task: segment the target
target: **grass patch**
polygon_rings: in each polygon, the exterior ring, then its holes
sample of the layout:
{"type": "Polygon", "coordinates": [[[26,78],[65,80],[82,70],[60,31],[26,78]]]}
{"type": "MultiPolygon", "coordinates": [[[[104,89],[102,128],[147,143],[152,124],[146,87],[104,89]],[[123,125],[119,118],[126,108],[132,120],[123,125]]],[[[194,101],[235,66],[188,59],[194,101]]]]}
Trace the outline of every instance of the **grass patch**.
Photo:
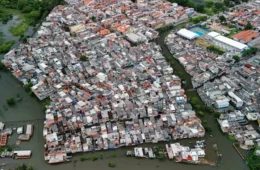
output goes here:
{"type": "Polygon", "coordinates": [[[231,38],[236,34],[241,31],[239,28],[233,28],[229,31],[231,32],[226,36],[229,38],[231,38]]]}
{"type": "Polygon", "coordinates": [[[229,140],[234,141],[236,140],[234,136],[228,135],[229,140]]]}
{"type": "MultiPolygon", "coordinates": [[[[19,10],[7,8],[0,7],[0,12],[2,12],[4,13],[3,18],[3,20],[7,22],[7,21],[11,19],[12,19],[12,17],[16,15],[17,16],[20,18],[18,19],[22,21],[21,22],[19,25],[12,27],[9,28],[9,31],[15,36],[19,36],[24,34],[24,33],[28,28],[30,24],[30,21],[26,18],[28,18],[25,13],[21,13],[19,10]],[[8,20],[7,19],[6,17],[9,16],[8,20]]],[[[0,14],[0,22],[1,20],[1,13],[0,14]]]]}
{"type": "Polygon", "coordinates": [[[30,24],[29,21],[25,20],[23,20],[23,22],[19,24],[20,25],[14,27],[10,27],[9,31],[15,36],[20,36],[24,34],[24,33],[28,28],[30,24]]]}
{"type": "Polygon", "coordinates": [[[11,41],[4,43],[0,45],[0,54],[7,53],[10,49],[14,43],[14,41],[11,41]]]}

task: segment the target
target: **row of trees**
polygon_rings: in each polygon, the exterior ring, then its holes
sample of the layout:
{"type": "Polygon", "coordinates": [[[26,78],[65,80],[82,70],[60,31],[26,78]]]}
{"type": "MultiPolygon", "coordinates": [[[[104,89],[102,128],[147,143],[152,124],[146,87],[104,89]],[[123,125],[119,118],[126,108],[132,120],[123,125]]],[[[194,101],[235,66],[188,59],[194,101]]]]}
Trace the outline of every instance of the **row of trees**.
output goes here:
{"type": "Polygon", "coordinates": [[[195,24],[196,24],[202,21],[206,21],[207,20],[207,16],[199,16],[189,19],[195,24]]]}
{"type": "Polygon", "coordinates": [[[227,8],[226,7],[224,3],[219,1],[215,2],[211,0],[206,0],[205,3],[206,4],[198,4],[195,6],[195,10],[201,13],[208,13],[208,11],[210,12],[212,11],[214,13],[221,12],[219,11],[223,11],[227,8]]]}
{"type": "MultiPolygon", "coordinates": [[[[204,117],[204,113],[206,113],[213,114],[215,118],[219,118],[221,114],[219,112],[215,112],[211,107],[207,106],[206,105],[202,103],[202,106],[200,103],[202,102],[200,102],[198,97],[192,97],[190,101],[190,102],[192,106],[195,110],[198,116],[200,117],[204,117]]],[[[203,120],[202,123],[202,124],[207,132],[210,133],[211,133],[211,129],[207,124],[207,120],[203,120]]]]}
{"type": "Polygon", "coordinates": [[[10,20],[13,18],[12,14],[10,14],[6,12],[2,9],[0,9],[0,22],[4,23],[5,24],[10,20]]]}
{"type": "Polygon", "coordinates": [[[225,52],[220,49],[212,45],[211,45],[207,47],[207,50],[211,51],[220,55],[225,54],[223,53],[225,52]]]}
{"type": "Polygon", "coordinates": [[[242,57],[246,57],[251,55],[255,55],[257,53],[258,49],[254,47],[252,47],[248,49],[243,52],[242,57]]]}
{"type": "Polygon", "coordinates": [[[247,2],[249,0],[228,0],[218,1],[210,0],[206,0],[205,3],[199,3],[195,4],[192,0],[169,0],[170,2],[174,2],[179,4],[179,5],[187,7],[191,7],[195,9],[197,11],[201,13],[217,13],[226,9],[226,7],[232,7],[237,4],[239,4],[243,2],[247,2]]]}
{"type": "MultiPolygon", "coordinates": [[[[5,8],[18,10],[25,14],[26,14],[26,18],[32,23],[30,24],[34,24],[40,19],[46,17],[49,12],[56,6],[60,4],[64,4],[65,3],[64,0],[45,0],[41,1],[37,0],[1,0],[0,3],[0,7],[5,8]]],[[[3,16],[2,14],[2,18],[3,18],[6,20],[5,18],[9,16],[3,16]]],[[[1,20],[1,16],[0,14],[0,18],[1,20]]],[[[1,15],[1,10],[0,13],[1,15]]]]}

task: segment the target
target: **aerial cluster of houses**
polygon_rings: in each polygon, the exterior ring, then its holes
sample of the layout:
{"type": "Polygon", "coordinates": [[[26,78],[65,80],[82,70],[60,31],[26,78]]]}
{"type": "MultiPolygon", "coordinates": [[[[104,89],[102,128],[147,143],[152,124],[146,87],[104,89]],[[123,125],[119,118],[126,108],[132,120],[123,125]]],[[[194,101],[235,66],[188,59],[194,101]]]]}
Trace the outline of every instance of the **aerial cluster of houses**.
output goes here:
{"type": "MultiPolygon", "coordinates": [[[[192,76],[193,87],[197,89],[198,93],[205,104],[213,108],[221,114],[218,121],[223,132],[233,137],[240,143],[242,148],[247,149],[253,147],[255,142],[259,142],[259,132],[253,125],[245,125],[252,121],[258,121],[260,124],[260,105],[259,101],[260,97],[259,89],[260,81],[259,67],[260,59],[259,53],[250,58],[242,59],[237,63],[231,57],[235,55],[240,56],[244,51],[254,46],[257,48],[260,42],[259,33],[259,25],[260,21],[259,12],[260,3],[257,1],[251,1],[232,8],[232,12],[224,12],[223,14],[226,18],[226,24],[237,26],[242,29],[250,22],[254,28],[241,31],[229,37],[224,36],[231,33],[222,29],[217,32],[209,30],[201,26],[192,26],[188,28],[184,28],[176,32],[169,34],[165,41],[172,54],[184,66],[186,71],[192,76]],[[222,55],[210,52],[205,48],[212,45],[224,51],[222,55]]],[[[215,18],[213,17],[204,24],[208,25],[215,18]]]]}
{"type": "Polygon", "coordinates": [[[3,63],[12,70],[14,76],[24,84],[30,83],[34,84],[31,88],[35,95],[41,100],[49,97],[52,101],[47,107],[43,133],[45,141],[45,159],[49,164],[67,161],[67,153],[83,152],[116,148],[123,146],[131,146],[142,143],[165,141],[172,139],[178,139],[204,136],[205,132],[200,120],[187,102],[187,98],[181,86],[180,78],[172,74],[173,70],[162,56],[160,46],[147,42],[158,37],[158,32],[153,29],[180,22],[193,13],[193,9],[181,7],[176,4],[157,0],[151,1],[139,0],[136,4],[129,1],[106,0],[102,1],[75,1],[68,1],[69,5],[56,7],[48,16],[34,36],[25,43],[6,54],[3,63]]]}
{"type": "Polygon", "coordinates": [[[204,158],[206,156],[204,148],[205,146],[203,143],[203,141],[197,141],[197,144],[194,148],[189,148],[191,147],[181,145],[180,143],[166,144],[166,148],[169,159],[176,159],[177,162],[184,162],[197,163],[195,164],[201,163],[200,160],[200,158],[204,158]],[[198,144],[202,144],[200,145],[198,145],[198,144]]]}
{"type": "Polygon", "coordinates": [[[208,106],[212,106],[218,111],[222,113],[219,119],[219,123],[223,132],[227,133],[235,137],[235,139],[244,144],[249,148],[254,146],[254,142],[260,139],[259,133],[256,129],[249,125],[245,126],[246,123],[250,121],[258,121],[259,125],[260,113],[259,115],[260,107],[259,99],[260,95],[259,91],[260,83],[260,78],[259,69],[260,57],[258,53],[257,55],[246,60],[241,61],[239,65],[233,66],[230,73],[226,75],[216,79],[212,82],[205,83],[202,87],[197,90],[201,98],[208,106]]]}
{"type": "Polygon", "coordinates": [[[226,62],[229,58],[222,57],[215,53],[207,51],[204,47],[197,45],[194,40],[197,36],[192,32],[188,30],[183,29],[175,33],[173,32],[169,34],[165,41],[169,49],[173,55],[185,68],[186,72],[190,74],[192,78],[193,87],[195,88],[202,85],[202,84],[219,75],[220,75],[228,69],[228,65],[226,62]],[[191,33],[190,39],[186,38],[191,33]],[[182,34],[183,30],[186,31],[182,34]]]}
{"type": "Polygon", "coordinates": [[[31,124],[27,124],[26,128],[26,132],[24,134],[23,127],[24,126],[21,126],[17,128],[16,127],[12,128],[8,127],[6,129],[5,123],[1,122],[0,123],[0,146],[2,150],[1,149],[0,156],[1,158],[5,158],[22,159],[26,159],[30,158],[32,153],[31,150],[25,150],[13,151],[9,149],[8,141],[8,137],[9,139],[13,133],[13,130],[17,130],[18,138],[18,140],[16,144],[19,145],[21,141],[27,141],[32,137],[33,133],[33,125],[31,124]]]}
{"type": "Polygon", "coordinates": [[[184,162],[196,164],[203,164],[203,161],[200,159],[205,157],[206,155],[204,147],[206,146],[204,141],[196,141],[196,144],[194,148],[191,148],[187,146],[184,146],[179,143],[166,144],[165,149],[156,146],[153,148],[148,148],[136,147],[135,146],[134,151],[129,150],[128,152],[127,150],[127,156],[133,156],[141,158],[148,158],[152,159],[157,158],[161,159],[165,156],[167,155],[170,160],[174,159],[177,162],[184,162]]]}
{"type": "Polygon", "coordinates": [[[256,0],[254,1],[250,1],[246,3],[243,3],[231,9],[230,11],[224,12],[224,16],[226,17],[227,23],[235,26],[242,29],[249,23],[251,23],[256,30],[259,31],[260,29],[260,2],[256,0]]]}

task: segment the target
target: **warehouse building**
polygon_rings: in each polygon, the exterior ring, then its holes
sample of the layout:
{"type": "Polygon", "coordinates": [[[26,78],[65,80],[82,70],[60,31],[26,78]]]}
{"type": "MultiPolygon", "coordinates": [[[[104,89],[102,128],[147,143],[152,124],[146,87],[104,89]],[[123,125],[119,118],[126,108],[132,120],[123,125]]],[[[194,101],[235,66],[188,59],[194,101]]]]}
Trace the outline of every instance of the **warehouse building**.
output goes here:
{"type": "Polygon", "coordinates": [[[205,38],[213,44],[229,52],[237,53],[241,53],[245,50],[248,49],[248,46],[244,44],[231,39],[221,35],[218,33],[213,31],[209,33],[208,33],[206,37],[205,38]]]}

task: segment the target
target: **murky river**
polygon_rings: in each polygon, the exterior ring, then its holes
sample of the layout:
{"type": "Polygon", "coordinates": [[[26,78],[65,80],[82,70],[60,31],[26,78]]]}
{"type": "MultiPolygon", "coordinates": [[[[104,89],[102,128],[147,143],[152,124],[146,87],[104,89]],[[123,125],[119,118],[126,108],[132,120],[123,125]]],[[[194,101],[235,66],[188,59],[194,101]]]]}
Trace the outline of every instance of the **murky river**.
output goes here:
{"type": "MultiPolygon", "coordinates": [[[[64,164],[54,165],[51,166],[44,162],[44,153],[42,133],[44,113],[40,104],[36,98],[29,96],[19,84],[19,82],[8,72],[1,72],[0,85],[0,121],[7,122],[9,127],[17,127],[31,123],[35,124],[34,134],[29,142],[22,142],[16,149],[27,149],[32,150],[32,158],[27,160],[15,160],[8,158],[0,158],[0,163],[5,163],[8,165],[4,168],[12,168],[21,163],[31,163],[35,170],[84,170],[88,169],[99,170],[109,169],[108,164],[109,161],[115,161],[116,165],[115,170],[154,170],[158,169],[171,170],[208,170],[212,169],[227,170],[247,170],[249,169],[233,147],[231,142],[222,133],[216,121],[212,116],[207,113],[203,119],[207,120],[208,124],[211,128],[213,137],[206,135],[205,139],[207,144],[206,152],[207,156],[206,158],[212,161],[216,161],[216,154],[212,148],[212,144],[215,143],[218,145],[219,151],[223,156],[221,160],[221,166],[212,167],[204,165],[191,165],[176,163],[174,161],[166,160],[155,160],[131,158],[125,156],[126,152],[129,148],[121,148],[116,150],[99,152],[95,153],[98,155],[103,154],[103,160],[100,159],[94,162],[90,160],[83,162],[80,161],[81,154],[74,156],[72,162],[64,164]],[[15,106],[9,107],[6,103],[6,99],[10,97],[15,97],[19,95],[23,96],[23,100],[18,102],[15,106]],[[116,153],[116,157],[114,158],[110,155],[114,152],[116,153]]],[[[17,41],[14,46],[19,44],[18,39],[20,37],[13,37],[8,31],[9,27],[19,22],[15,18],[6,25],[0,25],[1,29],[5,36],[6,41],[13,40],[17,41]]],[[[190,76],[185,72],[183,67],[175,60],[173,66],[176,74],[182,78],[186,79],[188,88],[191,88],[190,76]]],[[[164,55],[169,57],[171,54],[163,42],[168,33],[169,32],[163,34],[157,42],[161,45],[164,55]]],[[[8,140],[8,144],[15,145],[18,136],[14,133],[8,140]]],[[[190,142],[194,142],[195,138],[191,140],[184,140],[178,141],[183,144],[190,145],[190,142]]],[[[197,96],[197,92],[193,91],[186,94],[189,96],[197,96]]],[[[25,34],[29,35],[34,33],[30,27],[30,31],[25,34]]],[[[158,145],[164,146],[166,143],[159,143],[158,145]]],[[[91,155],[92,153],[86,153],[82,155],[91,155]]],[[[151,143],[149,146],[154,146],[151,143]]],[[[0,56],[1,59],[4,56],[0,56]]]]}

